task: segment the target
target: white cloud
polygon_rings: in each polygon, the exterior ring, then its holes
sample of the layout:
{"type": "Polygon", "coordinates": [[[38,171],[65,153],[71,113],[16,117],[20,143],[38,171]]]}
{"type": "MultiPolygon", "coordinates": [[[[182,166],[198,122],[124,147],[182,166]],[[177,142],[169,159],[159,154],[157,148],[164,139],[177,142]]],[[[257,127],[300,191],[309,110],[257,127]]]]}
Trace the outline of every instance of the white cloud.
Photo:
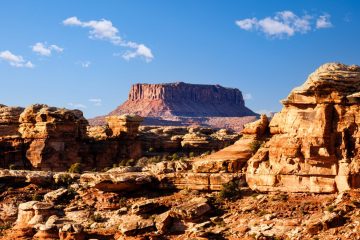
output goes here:
{"type": "MultiPolygon", "coordinates": [[[[300,33],[304,34],[312,30],[314,24],[313,19],[314,17],[306,14],[302,16],[299,16],[290,11],[286,10],[286,11],[277,12],[274,17],[266,17],[262,19],[253,18],[249,18],[241,20],[238,20],[234,23],[242,29],[248,31],[253,31],[251,30],[262,32],[267,36],[275,38],[281,38],[294,36],[296,33],[300,33]]],[[[316,22],[316,28],[325,28],[323,27],[318,27],[320,19],[320,25],[325,26],[324,22],[325,23],[331,23],[328,21],[330,16],[328,15],[323,15],[318,18],[316,22]]]]}
{"type": "Polygon", "coordinates": [[[15,55],[9,51],[7,50],[5,51],[0,52],[0,59],[2,59],[6,61],[12,66],[17,67],[34,68],[34,66],[32,63],[32,62],[24,60],[24,58],[23,57],[19,55],[15,55]]]}
{"type": "Polygon", "coordinates": [[[102,99],[98,98],[91,98],[93,99],[89,99],[88,101],[93,103],[95,107],[96,106],[101,106],[102,104],[102,99]]]}
{"type": "Polygon", "coordinates": [[[89,68],[91,64],[91,62],[89,61],[81,61],[77,63],[79,64],[84,68],[89,68]]]}
{"type": "Polygon", "coordinates": [[[248,93],[246,93],[243,95],[243,99],[245,100],[249,100],[253,99],[252,94],[248,93]]]}
{"type": "Polygon", "coordinates": [[[45,56],[51,56],[53,50],[54,51],[59,53],[63,52],[63,48],[60,47],[56,45],[52,45],[48,46],[46,45],[48,44],[39,42],[32,46],[32,51],[40,55],[45,56]]]}
{"type": "Polygon", "coordinates": [[[146,45],[141,44],[139,45],[138,45],[135,51],[128,51],[123,54],[122,57],[127,60],[141,56],[144,57],[145,61],[149,62],[153,59],[153,55],[150,49],[145,46],[146,45]]]}
{"type": "Polygon", "coordinates": [[[320,16],[319,17],[316,22],[316,28],[320,29],[323,28],[328,28],[332,27],[332,23],[330,21],[330,16],[329,14],[325,14],[320,16]]]}
{"type": "Polygon", "coordinates": [[[247,18],[249,19],[239,20],[235,22],[240,28],[241,28],[245,30],[251,30],[257,23],[257,19],[255,18],[247,18]]]}
{"type": "Polygon", "coordinates": [[[71,108],[82,109],[80,108],[85,109],[88,107],[86,105],[79,103],[68,103],[68,107],[69,105],[71,108]]]}
{"type": "Polygon", "coordinates": [[[133,49],[134,50],[129,50],[122,56],[126,59],[129,60],[136,57],[140,57],[145,59],[147,63],[148,62],[152,61],[154,57],[150,49],[143,44],[135,43],[137,42],[126,41],[122,39],[117,28],[113,25],[111,21],[105,19],[97,20],[93,20],[84,22],[79,20],[76,16],[64,20],[63,23],[66,26],[79,26],[85,28],[90,28],[89,34],[89,38],[93,39],[97,39],[104,40],[108,41],[115,45],[121,46],[127,48],[133,49]]]}

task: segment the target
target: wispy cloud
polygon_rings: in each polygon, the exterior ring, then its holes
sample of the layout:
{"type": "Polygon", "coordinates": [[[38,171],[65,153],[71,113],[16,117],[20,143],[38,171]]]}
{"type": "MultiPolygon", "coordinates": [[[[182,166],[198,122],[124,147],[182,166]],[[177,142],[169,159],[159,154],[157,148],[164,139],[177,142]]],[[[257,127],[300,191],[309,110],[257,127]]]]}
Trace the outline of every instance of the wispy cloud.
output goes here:
{"type": "Polygon", "coordinates": [[[1,59],[7,62],[12,66],[14,67],[25,68],[34,68],[33,62],[25,60],[22,56],[13,54],[8,50],[7,50],[5,51],[0,52],[0,59],[1,59]]]}
{"type": "Polygon", "coordinates": [[[247,93],[243,94],[243,99],[245,100],[249,100],[253,99],[253,98],[251,93],[247,93]]]}
{"type": "Polygon", "coordinates": [[[81,67],[85,68],[89,68],[91,64],[91,62],[89,61],[80,61],[75,64],[80,64],[81,66],[81,67]]]}
{"type": "Polygon", "coordinates": [[[316,22],[316,28],[320,29],[323,28],[330,28],[332,27],[332,23],[330,21],[330,16],[329,14],[325,14],[320,16],[319,17],[316,22]]]}
{"type": "Polygon", "coordinates": [[[63,48],[62,48],[58,46],[53,44],[48,46],[47,43],[43,43],[39,42],[32,46],[32,51],[42,56],[47,56],[47,57],[51,56],[52,52],[54,51],[58,53],[59,53],[63,52],[63,48]]]}
{"type": "Polygon", "coordinates": [[[88,101],[93,103],[94,106],[101,106],[102,104],[102,99],[98,98],[91,98],[93,99],[88,99],[88,101]]]}
{"type": "Polygon", "coordinates": [[[111,21],[104,19],[99,20],[83,21],[79,20],[76,16],[65,19],[62,23],[66,26],[77,26],[90,29],[89,34],[89,38],[94,39],[98,39],[108,41],[115,45],[123,47],[129,49],[122,55],[124,59],[129,60],[136,57],[140,57],[144,59],[148,62],[152,61],[154,57],[150,48],[146,47],[145,45],[130,41],[126,41],[120,36],[117,28],[113,25],[111,21]]]}
{"type": "Polygon", "coordinates": [[[277,12],[273,17],[268,16],[262,19],[253,18],[249,18],[235,21],[235,24],[242,29],[248,31],[256,31],[264,33],[266,36],[274,38],[282,38],[294,36],[297,33],[305,34],[315,28],[322,28],[331,27],[332,25],[330,21],[330,15],[326,14],[321,16],[314,22],[314,16],[306,14],[302,16],[298,16],[291,11],[286,10],[286,11],[277,12]]]}
{"type": "Polygon", "coordinates": [[[86,105],[79,103],[68,103],[68,105],[69,107],[75,109],[73,108],[80,109],[85,109],[88,107],[86,105]]]}

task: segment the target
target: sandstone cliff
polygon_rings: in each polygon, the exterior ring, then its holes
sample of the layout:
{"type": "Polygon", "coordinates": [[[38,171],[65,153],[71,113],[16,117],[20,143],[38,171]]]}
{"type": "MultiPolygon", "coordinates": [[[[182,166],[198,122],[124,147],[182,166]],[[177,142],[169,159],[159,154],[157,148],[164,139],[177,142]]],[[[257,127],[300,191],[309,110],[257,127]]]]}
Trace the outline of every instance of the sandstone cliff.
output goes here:
{"type": "Polygon", "coordinates": [[[295,88],[283,102],[284,108],[274,116],[269,126],[272,136],[248,162],[247,181],[251,188],[263,191],[272,191],[276,190],[298,192],[327,192],[342,191],[347,189],[360,187],[359,181],[360,175],[360,164],[359,160],[360,152],[360,134],[359,130],[360,124],[360,100],[359,96],[360,88],[360,66],[348,66],[336,63],[330,63],[322,66],[313,73],[301,87],[295,88]]]}
{"type": "MultiPolygon", "coordinates": [[[[242,124],[254,120],[257,115],[245,106],[244,100],[240,90],[233,88],[226,88],[219,85],[210,85],[190,84],[179,82],[180,83],[157,84],[134,84],[131,88],[128,99],[123,104],[113,111],[108,115],[136,114],[145,117],[144,124],[151,125],[195,125],[210,126],[222,128],[239,128],[242,124]],[[242,118],[246,116],[254,116],[251,118],[242,118]]],[[[89,121],[93,124],[102,124],[104,117],[100,117],[89,121]]]]}

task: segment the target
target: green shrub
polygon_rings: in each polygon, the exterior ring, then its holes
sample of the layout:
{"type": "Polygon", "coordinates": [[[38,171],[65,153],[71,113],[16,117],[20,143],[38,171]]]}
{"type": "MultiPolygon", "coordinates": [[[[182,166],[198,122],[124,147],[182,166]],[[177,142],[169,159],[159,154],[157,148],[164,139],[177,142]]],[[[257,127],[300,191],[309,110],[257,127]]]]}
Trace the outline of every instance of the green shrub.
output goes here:
{"type": "Polygon", "coordinates": [[[162,161],[160,160],[162,160],[160,156],[155,156],[153,157],[152,157],[148,159],[148,163],[157,163],[162,161]]]}
{"type": "Polygon", "coordinates": [[[118,165],[119,167],[126,166],[127,161],[128,160],[124,159],[120,161],[118,165]]]}
{"type": "Polygon", "coordinates": [[[12,227],[11,223],[2,223],[4,224],[0,225],[0,231],[10,229],[12,227]]]}
{"type": "Polygon", "coordinates": [[[194,152],[190,152],[189,155],[190,158],[193,158],[195,156],[194,152]]]}
{"type": "Polygon", "coordinates": [[[105,219],[99,214],[94,214],[92,215],[91,215],[90,219],[95,222],[103,222],[105,219]]]}
{"type": "Polygon", "coordinates": [[[10,170],[16,170],[17,166],[14,164],[10,164],[9,167],[10,170]]]}
{"type": "Polygon", "coordinates": [[[43,200],[43,196],[39,194],[35,193],[32,197],[32,200],[35,201],[42,201],[43,200]]]}
{"type": "Polygon", "coordinates": [[[335,207],[331,205],[329,206],[325,209],[329,212],[333,212],[335,208],[335,207]]]}
{"type": "Polygon", "coordinates": [[[126,166],[134,166],[136,163],[137,162],[133,159],[130,159],[126,162],[126,166]]]}
{"type": "Polygon", "coordinates": [[[222,187],[219,193],[219,198],[222,199],[237,199],[241,194],[240,190],[238,186],[239,186],[239,182],[238,180],[235,180],[231,181],[222,185],[222,187]]]}
{"type": "Polygon", "coordinates": [[[171,159],[174,161],[179,159],[179,155],[177,153],[173,153],[175,154],[172,154],[171,159]]]}
{"type": "Polygon", "coordinates": [[[154,148],[152,147],[151,146],[148,150],[148,152],[154,152],[154,148]]]}
{"type": "Polygon", "coordinates": [[[126,207],[128,205],[128,201],[126,197],[120,197],[119,202],[120,207],[126,207]]]}
{"type": "Polygon", "coordinates": [[[71,184],[75,181],[70,175],[71,174],[62,174],[56,179],[56,183],[60,185],[67,186],[71,184]]]}
{"type": "Polygon", "coordinates": [[[81,165],[80,163],[76,163],[72,164],[68,170],[69,173],[80,173],[82,172],[81,165]]]}
{"type": "Polygon", "coordinates": [[[254,141],[250,143],[250,149],[252,153],[256,153],[259,148],[260,148],[263,143],[263,142],[258,140],[254,140],[254,141]]]}

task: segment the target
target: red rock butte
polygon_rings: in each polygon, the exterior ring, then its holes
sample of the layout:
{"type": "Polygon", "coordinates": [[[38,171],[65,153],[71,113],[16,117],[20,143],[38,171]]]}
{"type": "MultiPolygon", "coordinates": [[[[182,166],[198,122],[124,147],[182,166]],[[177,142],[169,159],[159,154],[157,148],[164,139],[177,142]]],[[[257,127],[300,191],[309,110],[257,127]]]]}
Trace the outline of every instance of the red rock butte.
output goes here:
{"type": "MultiPolygon", "coordinates": [[[[191,84],[180,82],[175,83],[155,84],[134,84],[131,88],[128,99],[121,105],[107,115],[137,114],[145,118],[144,124],[149,125],[203,125],[222,128],[224,127],[237,128],[250,121],[254,120],[257,114],[245,106],[245,104],[242,93],[239,89],[233,88],[226,88],[219,85],[213,85],[191,84]]],[[[99,117],[89,121],[93,124],[98,124],[103,122],[104,117],[99,117]]]]}

